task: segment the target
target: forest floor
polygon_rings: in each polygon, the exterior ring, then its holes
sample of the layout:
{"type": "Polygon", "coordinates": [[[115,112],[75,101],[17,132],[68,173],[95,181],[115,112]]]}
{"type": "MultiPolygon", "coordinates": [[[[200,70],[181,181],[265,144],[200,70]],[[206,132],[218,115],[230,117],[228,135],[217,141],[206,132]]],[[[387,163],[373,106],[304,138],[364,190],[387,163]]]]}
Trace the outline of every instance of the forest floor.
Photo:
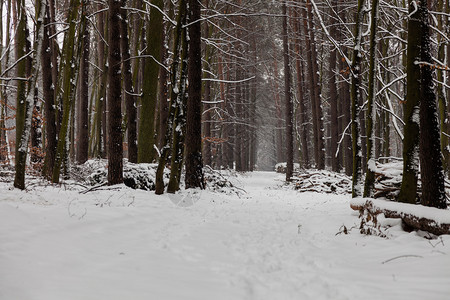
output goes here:
{"type": "Polygon", "coordinates": [[[62,187],[38,186],[25,192],[10,189],[12,184],[0,183],[0,300],[100,300],[181,299],[185,300],[296,299],[422,299],[450,299],[450,235],[445,235],[431,240],[424,238],[425,232],[404,232],[398,222],[384,232],[388,238],[361,235],[358,229],[360,221],[357,214],[349,208],[350,196],[313,193],[300,193],[283,186],[283,175],[270,172],[255,172],[232,179],[246,192],[228,194],[208,191],[193,195],[184,192],[175,196],[157,196],[153,193],[126,188],[98,190],[81,194],[76,190],[62,187]],[[343,233],[343,224],[349,231],[347,235],[343,233]]]}

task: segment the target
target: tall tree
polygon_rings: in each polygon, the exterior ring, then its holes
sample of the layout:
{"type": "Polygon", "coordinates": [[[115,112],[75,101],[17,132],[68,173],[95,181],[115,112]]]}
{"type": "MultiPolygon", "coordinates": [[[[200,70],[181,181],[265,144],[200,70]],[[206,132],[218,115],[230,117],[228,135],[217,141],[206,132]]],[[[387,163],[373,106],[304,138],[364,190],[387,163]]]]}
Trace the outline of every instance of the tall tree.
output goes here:
{"type": "Polygon", "coordinates": [[[121,0],[121,21],[120,25],[121,39],[122,67],[123,71],[123,78],[125,98],[125,106],[127,118],[127,131],[128,153],[128,161],[132,163],[137,163],[138,152],[137,143],[137,112],[135,96],[135,90],[133,84],[130,56],[130,51],[128,27],[128,13],[125,8],[129,0],[121,0]]]}
{"type": "Polygon", "coordinates": [[[22,82],[25,78],[20,76],[27,74],[27,82],[18,83],[17,93],[16,128],[16,171],[14,183],[15,188],[25,189],[25,171],[28,148],[28,144],[30,137],[33,113],[37,98],[38,78],[42,50],[43,34],[43,24],[45,10],[41,0],[36,3],[36,16],[37,16],[33,50],[33,54],[32,58],[24,59],[25,52],[28,35],[27,22],[25,6],[25,1],[17,1],[17,11],[19,18],[17,30],[24,30],[23,36],[16,37],[16,41],[21,49],[17,49],[17,58],[24,61],[24,65],[18,68],[18,77],[22,82]],[[18,38],[25,38],[25,41],[19,41],[18,38]]]}
{"type": "Polygon", "coordinates": [[[309,84],[312,112],[314,143],[314,153],[316,168],[320,169],[324,169],[325,165],[325,154],[323,120],[323,116],[320,92],[319,73],[319,69],[317,57],[317,50],[315,40],[313,17],[311,5],[311,0],[306,0],[306,7],[303,11],[304,26],[303,27],[304,31],[308,65],[308,69],[310,80],[308,80],[309,84]]]}
{"type": "Polygon", "coordinates": [[[291,96],[291,78],[290,61],[289,52],[288,29],[288,20],[286,0],[282,2],[282,12],[283,18],[282,25],[283,47],[284,66],[285,88],[285,111],[286,133],[286,156],[287,160],[286,173],[286,181],[290,181],[292,177],[293,173],[293,156],[294,152],[293,145],[293,106],[291,96]]]}
{"type": "Polygon", "coordinates": [[[109,51],[108,60],[109,67],[108,80],[108,109],[109,113],[108,124],[108,185],[118,184],[123,182],[123,155],[122,136],[121,91],[121,60],[120,37],[116,32],[120,32],[120,18],[122,2],[115,0],[108,0],[109,10],[109,24],[110,28],[108,36],[109,51]]]}
{"type": "Polygon", "coordinates": [[[163,16],[161,12],[164,8],[163,0],[152,0],[149,6],[150,14],[146,38],[147,42],[145,54],[146,56],[144,67],[144,78],[141,102],[138,142],[138,161],[141,163],[150,163],[154,159],[155,129],[155,118],[158,89],[158,79],[161,57],[161,49],[163,42],[161,33],[164,29],[163,22],[163,16]]]}
{"type": "Polygon", "coordinates": [[[371,23],[370,44],[369,73],[369,88],[367,110],[367,116],[366,114],[367,122],[366,130],[367,140],[367,168],[364,189],[364,197],[370,197],[373,195],[373,191],[375,180],[375,130],[376,110],[375,101],[376,71],[377,63],[376,65],[377,38],[376,40],[378,21],[378,7],[379,3],[378,0],[372,0],[371,23]]]}
{"type": "Polygon", "coordinates": [[[404,120],[405,124],[404,129],[403,152],[403,172],[401,189],[398,198],[398,202],[416,203],[417,193],[417,186],[419,166],[419,145],[420,121],[419,117],[420,105],[420,84],[421,76],[420,67],[416,62],[421,60],[420,46],[422,37],[421,22],[421,11],[417,9],[417,3],[412,1],[409,5],[408,34],[407,63],[406,67],[407,77],[407,84],[406,97],[404,107],[404,120]]]}
{"type": "MultiPolygon", "coordinates": [[[[68,136],[70,127],[69,124],[71,113],[72,104],[74,100],[77,74],[80,58],[81,43],[77,42],[81,40],[81,34],[84,33],[84,28],[86,21],[84,17],[79,22],[78,17],[80,12],[78,8],[80,5],[80,0],[71,0],[69,8],[69,13],[67,19],[69,26],[64,36],[63,49],[61,63],[62,77],[59,84],[60,86],[60,97],[63,104],[63,113],[61,127],[59,132],[57,150],[52,177],[52,182],[57,183],[59,182],[62,162],[66,159],[67,155],[66,148],[67,150],[68,136]]],[[[86,11],[86,7],[82,5],[81,15],[85,17],[86,11]]]]}
{"type": "Polygon", "coordinates": [[[57,73],[57,65],[54,65],[54,59],[57,55],[54,43],[50,38],[52,31],[51,5],[54,5],[53,1],[49,1],[45,7],[44,29],[43,42],[43,48],[49,51],[42,51],[42,78],[44,105],[44,110],[46,134],[46,144],[43,176],[50,180],[52,176],[56,153],[57,143],[56,109],[55,100],[55,87],[54,74],[57,73]]]}
{"type": "Polygon", "coordinates": [[[16,25],[17,32],[15,37],[16,47],[16,58],[18,59],[16,75],[19,79],[17,83],[16,119],[16,153],[15,176],[14,185],[16,188],[23,189],[25,188],[25,170],[27,150],[27,143],[23,144],[22,139],[23,137],[30,128],[26,128],[25,125],[27,109],[30,109],[27,100],[27,87],[25,79],[26,77],[26,61],[24,57],[26,54],[26,40],[30,37],[26,36],[28,32],[26,28],[27,24],[27,20],[24,0],[18,0],[16,3],[16,11],[18,23],[16,25]]]}
{"type": "MultiPolygon", "coordinates": [[[[332,50],[330,51],[329,62],[329,80],[330,116],[331,136],[330,140],[330,144],[331,154],[330,152],[332,170],[337,172],[341,169],[340,162],[340,155],[336,156],[338,148],[339,129],[338,114],[338,95],[336,81],[337,51],[336,47],[332,46],[332,50]]],[[[337,24],[330,24],[330,35],[333,39],[337,39],[337,24]]],[[[331,3],[333,9],[337,8],[337,1],[333,0],[331,3]]]]}
{"type": "MultiPolygon", "coordinates": [[[[302,63],[301,52],[301,42],[300,38],[301,34],[300,29],[300,16],[298,8],[294,8],[292,22],[293,20],[293,27],[296,37],[295,44],[294,42],[296,57],[295,61],[296,63],[296,76],[298,95],[298,106],[296,115],[297,117],[297,123],[300,129],[299,130],[301,150],[301,166],[305,168],[309,168],[310,166],[309,158],[308,139],[307,140],[308,132],[308,128],[306,120],[306,112],[304,84],[302,63]]],[[[299,2],[302,0],[296,0],[299,2]]]]}
{"type": "Polygon", "coordinates": [[[440,129],[436,105],[436,96],[434,88],[433,75],[434,69],[432,65],[432,60],[430,42],[430,32],[428,6],[428,1],[421,1],[419,5],[419,16],[421,40],[420,49],[421,54],[420,81],[420,132],[422,133],[420,137],[420,159],[422,192],[421,201],[422,205],[435,207],[444,209],[447,207],[444,180],[444,174],[442,160],[442,155],[440,141],[440,129]]]}
{"type": "MultiPolygon", "coordinates": [[[[445,76],[443,68],[438,68],[437,73],[437,79],[438,83],[437,88],[437,96],[439,107],[439,111],[441,131],[441,150],[443,154],[443,160],[444,170],[450,177],[450,155],[449,142],[450,124],[448,114],[448,102],[449,100],[445,92],[444,81],[445,76]]],[[[438,56],[437,58],[439,62],[445,63],[446,50],[446,46],[450,45],[448,39],[445,35],[445,27],[449,25],[444,23],[444,15],[437,15],[438,23],[438,29],[439,31],[437,39],[438,43],[438,56]]],[[[444,3],[447,2],[447,5],[450,7],[449,1],[439,0],[437,6],[437,10],[444,13],[444,3]]],[[[450,57],[449,51],[446,56],[450,57]]]]}
{"type": "Polygon", "coordinates": [[[79,95],[78,120],[77,129],[78,129],[76,159],[79,164],[82,164],[88,160],[89,138],[89,110],[88,112],[89,104],[89,73],[90,37],[90,29],[86,25],[82,40],[82,54],[80,65],[80,73],[79,80],[80,84],[79,89],[80,94],[79,95]]]}
{"type": "Polygon", "coordinates": [[[362,27],[364,12],[364,0],[358,0],[358,5],[355,20],[355,32],[354,36],[355,38],[352,61],[351,72],[351,94],[352,136],[353,162],[352,196],[353,197],[357,197],[362,196],[362,158],[361,147],[360,124],[359,118],[360,106],[360,96],[361,98],[360,87],[361,61],[362,55],[361,56],[362,38],[362,27]]]}
{"type": "Polygon", "coordinates": [[[189,31],[189,54],[188,74],[189,80],[187,114],[186,129],[186,173],[185,182],[186,188],[205,188],[203,172],[201,134],[201,101],[202,79],[201,44],[201,5],[200,0],[189,0],[189,20],[190,24],[189,31]]]}
{"type": "MultiPolygon", "coordinates": [[[[170,79],[171,83],[170,90],[170,101],[169,106],[168,121],[165,136],[164,144],[161,150],[161,154],[159,159],[158,166],[155,178],[155,194],[164,194],[164,182],[163,177],[165,168],[172,149],[172,144],[176,142],[171,139],[179,134],[180,130],[176,130],[176,119],[179,113],[180,107],[182,104],[186,86],[185,76],[186,68],[186,62],[185,57],[187,48],[186,27],[186,15],[187,5],[186,0],[180,0],[177,19],[177,24],[174,31],[173,50],[173,58],[171,66],[171,74],[170,79]]],[[[173,192],[177,190],[174,188],[173,192]]]]}

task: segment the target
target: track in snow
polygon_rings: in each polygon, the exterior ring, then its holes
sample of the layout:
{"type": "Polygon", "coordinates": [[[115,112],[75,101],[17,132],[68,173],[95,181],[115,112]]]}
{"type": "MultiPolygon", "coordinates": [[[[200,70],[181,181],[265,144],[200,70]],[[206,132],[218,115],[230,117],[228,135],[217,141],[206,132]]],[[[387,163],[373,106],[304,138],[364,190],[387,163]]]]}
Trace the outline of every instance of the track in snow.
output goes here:
{"type": "Polygon", "coordinates": [[[441,240],[427,241],[415,233],[405,233],[396,228],[391,229],[391,239],[362,236],[355,231],[348,235],[336,235],[341,225],[351,226],[359,221],[348,206],[349,197],[308,193],[302,194],[279,187],[284,176],[268,172],[258,172],[238,178],[247,193],[240,197],[204,192],[193,207],[176,207],[167,195],[156,196],[152,193],[124,189],[118,192],[104,191],[83,194],[53,189],[29,194],[16,191],[6,191],[0,198],[0,300],[34,300],[171,299],[346,299],[447,299],[450,289],[450,236],[444,236],[441,240]]]}

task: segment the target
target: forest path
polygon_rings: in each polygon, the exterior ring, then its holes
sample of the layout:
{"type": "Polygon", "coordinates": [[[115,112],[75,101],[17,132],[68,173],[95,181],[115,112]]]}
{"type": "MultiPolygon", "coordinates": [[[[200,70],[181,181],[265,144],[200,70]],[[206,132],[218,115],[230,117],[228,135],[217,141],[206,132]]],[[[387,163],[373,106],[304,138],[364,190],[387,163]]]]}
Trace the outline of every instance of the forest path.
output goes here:
{"type": "MultiPolygon", "coordinates": [[[[76,192],[53,188],[29,192],[10,190],[4,185],[0,201],[0,300],[44,300],[184,299],[225,299],[282,299],[447,299],[450,288],[450,236],[443,236],[441,240],[428,241],[415,233],[404,233],[397,225],[389,231],[390,239],[360,235],[356,229],[347,235],[337,234],[344,223],[349,228],[359,221],[349,207],[349,196],[311,193],[298,193],[282,186],[284,176],[271,172],[257,172],[237,177],[235,183],[247,191],[243,194],[223,194],[206,191],[195,197],[193,206],[173,205],[179,198],[128,189],[97,191],[81,195],[76,192]]],[[[185,191],[179,197],[187,196],[185,191]]]]}

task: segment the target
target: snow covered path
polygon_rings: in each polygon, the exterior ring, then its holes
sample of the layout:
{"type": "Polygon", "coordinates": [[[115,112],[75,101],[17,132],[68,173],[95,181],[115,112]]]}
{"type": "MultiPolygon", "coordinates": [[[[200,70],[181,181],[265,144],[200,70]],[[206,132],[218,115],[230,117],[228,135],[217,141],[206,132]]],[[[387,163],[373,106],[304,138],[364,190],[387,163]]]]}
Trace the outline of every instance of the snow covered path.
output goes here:
{"type": "Polygon", "coordinates": [[[264,299],[448,299],[450,292],[450,235],[430,242],[415,233],[403,233],[398,226],[390,228],[390,239],[360,235],[356,229],[347,235],[336,235],[343,223],[349,228],[358,222],[358,217],[349,209],[349,197],[311,193],[302,194],[279,187],[283,177],[274,173],[257,172],[240,178],[240,184],[248,192],[241,196],[204,192],[194,206],[179,207],[166,195],[161,196],[125,188],[118,191],[97,191],[82,195],[77,192],[48,188],[35,192],[18,192],[3,185],[0,197],[0,300],[69,300],[212,299],[217,300],[264,299]]]}

